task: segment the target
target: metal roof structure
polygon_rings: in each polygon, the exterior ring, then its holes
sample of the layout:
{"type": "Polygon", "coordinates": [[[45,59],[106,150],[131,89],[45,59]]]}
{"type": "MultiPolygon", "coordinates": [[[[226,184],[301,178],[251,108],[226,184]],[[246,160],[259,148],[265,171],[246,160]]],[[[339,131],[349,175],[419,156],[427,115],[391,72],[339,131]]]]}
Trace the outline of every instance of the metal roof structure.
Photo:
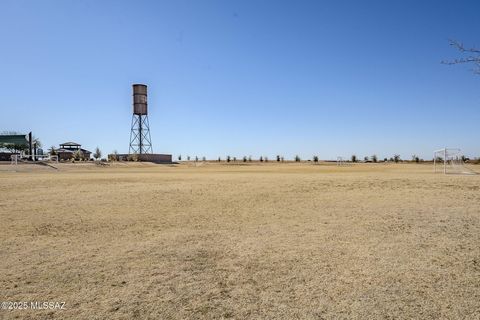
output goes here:
{"type": "Polygon", "coordinates": [[[29,144],[29,142],[27,138],[27,135],[0,135],[0,145],[15,145],[28,146],[29,144]]]}
{"type": "Polygon", "coordinates": [[[77,143],[73,142],[64,142],[66,143],[61,143],[60,146],[76,146],[80,147],[81,145],[77,143]]]}

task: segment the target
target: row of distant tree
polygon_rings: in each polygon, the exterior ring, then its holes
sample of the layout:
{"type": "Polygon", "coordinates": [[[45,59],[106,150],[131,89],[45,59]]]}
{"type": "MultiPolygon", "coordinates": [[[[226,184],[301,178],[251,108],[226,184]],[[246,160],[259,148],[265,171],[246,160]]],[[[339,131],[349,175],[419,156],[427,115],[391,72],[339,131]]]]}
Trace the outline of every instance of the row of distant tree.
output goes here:
{"type": "MultiPolygon", "coordinates": [[[[261,156],[255,160],[250,156],[243,156],[242,158],[232,157],[228,155],[223,159],[220,157],[216,158],[218,162],[224,161],[227,162],[250,162],[255,161],[264,162],[268,162],[271,160],[265,156],[261,156]]],[[[381,160],[375,155],[370,156],[366,156],[363,158],[363,162],[371,162],[375,163],[383,161],[384,162],[394,162],[396,163],[405,161],[401,159],[400,155],[396,154],[389,158],[384,158],[381,160]]],[[[193,157],[189,156],[183,159],[181,154],[177,158],[179,162],[183,160],[190,161],[207,161],[206,157],[201,157],[201,159],[197,156],[193,157]]],[[[412,155],[411,161],[417,163],[425,161],[416,155],[412,155]]],[[[352,155],[348,161],[355,163],[361,161],[356,155],[352,155]]],[[[315,155],[310,159],[305,159],[308,161],[312,161],[316,163],[320,161],[319,156],[315,155]]],[[[277,155],[274,161],[279,162],[284,162],[285,158],[281,155],[277,155]]],[[[296,162],[301,162],[302,160],[298,154],[292,159],[296,162]]],[[[468,160],[468,158],[463,157],[463,161],[468,160]]],[[[438,160],[443,160],[439,158],[438,160]]],[[[346,161],[346,159],[342,159],[346,161]]]]}
{"type": "MultiPolygon", "coordinates": [[[[254,161],[252,157],[253,156],[243,156],[240,160],[236,157],[232,157],[228,155],[225,159],[226,162],[235,162],[239,161],[244,162],[250,162],[254,161]]],[[[188,156],[183,160],[190,161],[200,161],[200,160],[198,156],[196,156],[193,158],[189,156],[188,156]]],[[[260,156],[258,160],[258,161],[263,162],[269,162],[269,158],[266,156],[260,156]]],[[[284,162],[284,157],[279,155],[277,155],[276,161],[280,162],[284,162]]],[[[178,161],[182,161],[182,157],[180,154],[178,157],[178,161]]],[[[201,161],[207,161],[206,157],[201,157],[201,161]]],[[[222,157],[218,157],[217,161],[220,162],[222,161],[222,157]]],[[[296,157],[298,157],[298,161],[300,161],[300,159],[297,155],[296,157]]]]}
{"type": "MultiPolygon", "coordinates": [[[[228,162],[250,162],[254,161],[252,156],[244,156],[240,159],[236,159],[238,158],[229,156],[229,155],[225,157],[224,161],[228,162]]],[[[392,157],[383,159],[383,162],[393,162],[397,163],[403,161],[400,156],[401,155],[396,154],[392,157]]],[[[373,155],[369,157],[365,156],[363,159],[363,162],[371,162],[376,163],[380,161],[376,155],[373,155]]],[[[204,155],[201,159],[197,156],[193,158],[187,155],[186,160],[189,161],[208,161],[204,155]]],[[[101,151],[97,146],[95,151],[92,155],[96,160],[100,159],[102,155],[101,151]]],[[[417,155],[412,155],[411,161],[417,163],[425,161],[417,156],[417,155]]],[[[81,160],[82,154],[79,150],[72,156],[76,160],[81,160]]],[[[284,156],[277,155],[275,159],[276,162],[284,162],[285,160],[284,156]]],[[[319,156],[315,155],[311,159],[307,159],[307,161],[312,161],[316,163],[320,161],[319,156]]],[[[268,162],[270,161],[268,157],[260,156],[258,159],[259,162],[268,162]]],[[[356,155],[351,155],[350,161],[354,163],[360,162],[356,155]]],[[[52,155],[56,155],[55,147],[53,145],[48,152],[52,155]]],[[[294,158],[294,162],[301,162],[302,160],[298,154],[294,158]]],[[[113,153],[114,159],[118,158],[118,152],[115,150],[113,153]]],[[[462,155],[462,161],[468,161],[469,159],[462,155]]],[[[435,160],[440,161],[444,161],[440,156],[435,160]]],[[[178,157],[178,161],[182,161],[182,157],[180,154],[178,157]]],[[[218,156],[217,161],[221,163],[222,158],[218,156]]],[[[134,159],[130,160],[134,162],[134,159]]]]}

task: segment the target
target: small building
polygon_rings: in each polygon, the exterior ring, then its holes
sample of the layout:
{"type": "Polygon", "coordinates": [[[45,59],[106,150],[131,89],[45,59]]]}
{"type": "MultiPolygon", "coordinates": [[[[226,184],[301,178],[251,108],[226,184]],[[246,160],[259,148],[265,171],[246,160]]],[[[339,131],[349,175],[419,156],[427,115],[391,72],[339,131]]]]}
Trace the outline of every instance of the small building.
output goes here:
{"type": "Polygon", "coordinates": [[[60,144],[60,148],[56,149],[55,151],[58,156],[59,160],[69,160],[75,157],[75,155],[78,151],[81,155],[81,159],[88,160],[90,159],[91,153],[91,152],[85,149],[81,148],[81,145],[77,143],[73,142],[67,142],[60,144]]]}

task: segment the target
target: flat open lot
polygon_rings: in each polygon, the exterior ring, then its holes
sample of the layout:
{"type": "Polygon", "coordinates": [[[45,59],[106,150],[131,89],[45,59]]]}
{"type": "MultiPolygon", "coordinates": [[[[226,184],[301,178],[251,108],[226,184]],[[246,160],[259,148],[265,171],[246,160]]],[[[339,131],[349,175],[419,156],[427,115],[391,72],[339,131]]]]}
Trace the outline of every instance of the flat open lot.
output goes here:
{"type": "Polygon", "coordinates": [[[66,310],[0,310],[0,318],[37,319],[53,318],[100,319],[210,319],[214,318],[257,319],[324,319],[341,318],[376,319],[480,319],[480,175],[470,176],[433,174],[431,165],[399,164],[362,164],[339,167],[334,165],[294,164],[232,165],[208,163],[203,165],[183,164],[175,166],[140,164],[103,167],[91,165],[59,165],[59,171],[45,167],[0,165],[0,301],[66,301],[66,310]]]}

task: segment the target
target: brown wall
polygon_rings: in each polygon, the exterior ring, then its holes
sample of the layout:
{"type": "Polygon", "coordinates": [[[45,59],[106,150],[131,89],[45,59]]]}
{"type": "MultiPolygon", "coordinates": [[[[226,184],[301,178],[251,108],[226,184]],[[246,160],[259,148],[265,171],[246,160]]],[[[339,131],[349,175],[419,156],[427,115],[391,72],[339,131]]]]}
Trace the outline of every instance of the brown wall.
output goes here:
{"type": "Polygon", "coordinates": [[[158,163],[171,163],[172,161],[172,155],[164,154],[140,154],[142,155],[138,155],[140,161],[144,161],[158,163]]]}
{"type": "MultiPolygon", "coordinates": [[[[166,154],[138,154],[137,156],[139,161],[151,162],[156,163],[172,163],[172,155],[166,154]]],[[[119,161],[127,161],[127,160],[129,156],[128,154],[118,154],[117,156],[119,161]]],[[[109,154],[107,159],[112,160],[113,158],[113,154],[109,154]]]]}
{"type": "Polygon", "coordinates": [[[59,160],[68,160],[72,158],[73,156],[73,154],[71,153],[67,153],[59,152],[57,153],[59,160]]]}

